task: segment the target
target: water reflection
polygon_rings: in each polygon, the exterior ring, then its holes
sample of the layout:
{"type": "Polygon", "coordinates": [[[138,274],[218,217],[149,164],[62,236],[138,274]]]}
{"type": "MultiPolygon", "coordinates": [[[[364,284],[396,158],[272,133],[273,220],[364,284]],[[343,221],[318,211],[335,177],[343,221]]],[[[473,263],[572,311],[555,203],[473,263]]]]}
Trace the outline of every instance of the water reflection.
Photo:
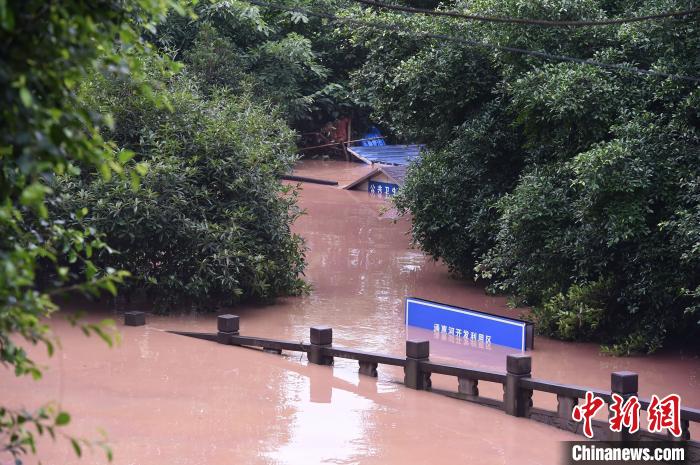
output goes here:
{"type": "Polygon", "coordinates": [[[373,446],[366,439],[370,432],[366,430],[371,424],[372,410],[377,407],[372,400],[349,391],[333,387],[333,369],[327,369],[311,378],[304,377],[288,371],[285,383],[287,387],[285,394],[286,401],[296,409],[290,428],[292,432],[287,443],[265,455],[280,464],[289,464],[332,463],[336,464],[357,463],[360,457],[366,458],[373,455],[373,446]]]}
{"type": "Polygon", "coordinates": [[[503,371],[507,355],[523,352],[515,349],[495,344],[480,344],[474,341],[438,333],[422,328],[406,326],[406,339],[425,340],[430,341],[430,349],[431,359],[443,361],[447,363],[462,366],[475,367],[493,371],[503,371]]]}

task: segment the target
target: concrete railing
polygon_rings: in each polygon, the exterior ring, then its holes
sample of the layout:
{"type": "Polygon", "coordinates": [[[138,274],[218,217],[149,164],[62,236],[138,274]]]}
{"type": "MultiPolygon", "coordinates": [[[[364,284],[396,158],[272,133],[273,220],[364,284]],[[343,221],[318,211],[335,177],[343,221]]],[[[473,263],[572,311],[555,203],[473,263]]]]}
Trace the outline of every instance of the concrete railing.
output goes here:
{"type": "MultiPolygon", "coordinates": [[[[333,329],[326,326],[310,327],[310,344],[257,337],[239,335],[239,317],[234,315],[222,315],[218,317],[217,333],[205,333],[170,331],[173,333],[217,342],[222,344],[262,348],[265,352],[279,353],[283,351],[306,352],[310,363],[321,365],[332,365],[335,358],[358,360],[360,374],[377,377],[379,364],[404,367],[404,385],[412,389],[433,391],[464,400],[502,409],[508,415],[531,418],[576,433],[581,433],[580,424],[572,420],[572,412],[579,399],[585,398],[586,392],[591,392],[609,403],[614,392],[625,399],[638,394],[638,374],[626,371],[611,373],[611,386],[609,391],[592,388],[561,384],[532,378],[532,361],[530,356],[522,353],[507,356],[505,373],[430,362],[429,340],[406,340],[406,354],[402,357],[333,346],[333,329]],[[556,395],[558,403],[556,412],[533,407],[532,392],[542,392],[556,395]],[[432,389],[431,374],[457,377],[457,392],[451,392],[432,389]],[[479,381],[501,384],[503,388],[503,400],[479,396],[479,381]]],[[[610,431],[606,422],[593,421],[595,436],[602,439],[616,441],[631,441],[643,439],[670,439],[685,441],[695,454],[700,454],[700,442],[690,440],[690,422],[700,423],[700,409],[681,407],[681,422],[682,434],[680,438],[669,437],[640,431],[634,434],[624,430],[618,433],[610,431]]],[[[650,403],[649,399],[639,399],[642,411],[648,409],[650,403]]]]}

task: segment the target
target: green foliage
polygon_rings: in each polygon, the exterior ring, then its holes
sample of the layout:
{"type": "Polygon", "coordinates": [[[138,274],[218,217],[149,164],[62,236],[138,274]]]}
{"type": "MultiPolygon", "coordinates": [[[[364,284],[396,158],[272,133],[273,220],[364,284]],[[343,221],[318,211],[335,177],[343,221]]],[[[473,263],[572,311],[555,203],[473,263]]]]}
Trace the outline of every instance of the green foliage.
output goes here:
{"type": "Polygon", "coordinates": [[[292,134],[274,107],[251,103],[250,94],[235,95],[228,91],[213,91],[209,98],[202,95],[191,76],[185,73],[172,77],[153,72],[150,76],[152,88],[168,96],[170,110],[163,109],[131,90],[133,82],[93,78],[85,87],[85,99],[113,115],[115,125],[104,135],[117,145],[134,151],[136,161],[148,166],[148,170],[140,179],[138,189],[134,191],[130,181],[122,178],[106,180],[94,176],[57,178],[55,189],[59,195],[53,205],[57,216],[85,208],[89,210],[83,221],[105,234],[107,242],[116,251],[102,250],[92,260],[103,268],[128,268],[133,275],[126,288],[131,291],[145,291],[158,308],[165,310],[188,303],[202,309],[210,305],[229,305],[243,298],[269,298],[281,294],[297,294],[305,288],[299,277],[304,268],[302,239],[290,231],[291,224],[300,213],[295,203],[296,192],[278,182],[278,176],[289,171],[295,159],[292,134]]]}
{"type": "MultiPolygon", "coordinates": [[[[595,51],[609,45],[615,34],[615,27],[555,28],[532,25],[488,23],[479,23],[473,27],[478,38],[484,42],[514,47],[585,58],[591,58],[595,51]]],[[[605,19],[607,15],[605,10],[609,8],[602,0],[553,0],[549,1],[495,0],[483,0],[469,1],[461,0],[456,4],[468,11],[487,16],[527,18],[537,18],[556,21],[605,19]]],[[[523,74],[543,67],[542,58],[498,51],[494,53],[506,78],[511,82],[518,79],[523,74]]],[[[630,15],[634,16],[636,12],[630,10],[630,15]]]]}
{"type": "Polygon", "coordinates": [[[497,221],[495,244],[480,259],[475,269],[479,276],[490,279],[498,278],[492,285],[493,290],[521,294],[532,304],[541,289],[563,289],[568,285],[569,274],[564,271],[575,265],[569,253],[573,238],[566,234],[566,226],[574,222],[569,206],[571,191],[566,169],[538,167],[521,176],[513,191],[502,196],[498,202],[499,217],[497,221]]]}
{"type": "MultiPolygon", "coordinates": [[[[660,228],[671,232],[672,247],[680,253],[679,261],[684,268],[697,270],[700,266],[700,178],[696,178],[680,184],[686,193],[681,196],[681,201],[670,220],[660,223],[660,228]]],[[[683,285],[681,292],[689,298],[690,304],[685,309],[686,316],[700,314],[700,281],[696,273],[694,278],[683,285]]]]}
{"type": "MultiPolygon", "coordinates": [[[[589,338],[614,342],[615,353],[658,349],[666,336],[691,332],[697,320],[697,297],[690,289],[696,289],[699,277],[697,256],[692,256],[694,227],[692,209],[698,206],[685,189],[688,180],[698,176],[698,137],[673,131],[673,125],[663,125],[660,119],[647,115],[631,120],[623,126],[611,128],[616,138],[578,155],[563,166],[534,170],[523,176],[512,194],[505,195],[500,202],[501,213],[497,243],[479,262],[476,269],[485,277],[495,277],[494,288],[523,295],[532,303],[546,302],[550,293],[565,293],[577,284],[602,280],[611,282],[602,301],[605,314],[589,338]]],[[[549,334],[566,338],[570,337],[561,325],[553,330],[548,320],[557,315],[564,320],[564,313],[553,313],[552,305],[558,303],[550,301],[548,312],[534,312],[549,334]]]]}
{"type": "Polygon", "coordinates": [[[184,60],[188,65],[189,71],[196,76],[202,87],[208,91],[213,89],[225,87],[233,91],[239,91],[246,75],[244,71],[248,66],[248,58],[228,39],[220,36],[211,24],[205,24],[199,30],[191,49],[187,50],[184,55],[184,60]]]}
{"type": "Polygon", "coordinates": [[[296,33],[292,32],[278,40],[265,42],[253,51],[251,72],[255,77],[254,81],[256,90],[278,104],[283,106],[293,121],[303,117],[305,113],[311,110],[315,96],[306,93],[306,89],[321,89],[323,80],[327,77],[328,71],[318,63],[317,55],[312,49],[312,45],[310,40],[296,33]]]}
{"type": "Polygon", "coordinates": [[[519,134],[503,122],[507,119],[499,99],[488,105],[480,115],[468,121],[455,132],[455,139],[443,149],[424,153],[419,163],[412,166],[405,184],[394,201],[402,214],[410,213],[412,217],[412,237],[421,247],[435,258],[444,260],[451,270],[469,278],[473,273],[474,261],[494,243],[498,217],[496,203],[503,193],[508,191],[518,179],[514,175],[521,162],[518,148],[519,134]]]}
{"type": "MultiPolygon", "coordinates": [[[[296,13],[258,7],[243,1],[214,1],[200,3],[196,8],[198,20],[190,21],[172,14],[152,38],[153,42],[167,52],[176,51],[175,57],[183,60],[203,84],[202,88],[206,93],[213,87],[225,87],[236,92],[243,88],[250,88],[257,99],[270,101],[281,109],[289,124],[298,129],[317,130],[324,122],[336,119],[342,112],[350,110],[350,99],[347,82],[350,69],[357,66],[356,49],[350,46],[346,35],[330,30],[322,20],[296,13]]],[[[341,5],[337,0],[307,1],[309,6],[319,10],[328,9],[333,10],[341,5]]]]}
{"type": "Polygon", "coordinates": [[[530,155],[539,158],[538,162],[546,161],[549,157],[554,157],[566,159],[579,152],[587,149],[591,144],[607,139],[610,122],[616,119],[620,111],[631,97],[629,88],[619,79],[601,70],[577,65],[561,64],[546,64],[509,83],[509,93],[512,99],[511,107],[516,121],[526,137],[525,145],[530,155]]]}
{"type": "Polygon", "coordinates": [[[446,47],[435,44],[411,53],[411,40],[402,39],[403,45],[392,52],[398,55],[399,51],[410,52],[402,57],[396,57],[397,63],[386,72],[386,45],[376,47],[368,54],[368,63],[353,75],[355,90],[372,109],[379,122],[400,136],[410,135],[421,140],[432,141],[449,138],[454,128],[459,125],[486,100],[495,82],[495,73],[485,53],[473,49],[446,47]]]}
{"type": "Polygon", "coordinates": [[[584,285],[572,284],[564,295],[560,292],[548,299],[540,306],[534,307],[532,313],[538,323],[537,329],[540,334],[555,335],[565,340],[588,340],[594,337],[600,326],[605,313],[604,308],[606,304],[605,297],[609,291],[610,282],[601,280],[584,285]]]}
{"type": "MultiPolygon", "coordinates": [[[[47,204],[54,196],[49,184],[53,175],[77,175],[79,165],[94,167],[105,178],[124,173],[123,161],[102,139],[97,129],[98,125],[108,125],[110,121],[79,102],[75,90],[101,57],[101,67],[114,73],[131,75],[138,82],[139,63],[120,53],[113,53],[115,37],[119,39],[123,50],[145,48],[139,37],[142,28],[153,29],[153,22],[163,18],[171,6],[180,8],[171,1],[156,0],[85,2],[47,2],[35,0],[0,0],[0,363],[14,370],[17,376],[41,377],[41,368],[27,355],[24,344],[42,344],[52,354],[55,343],[45,320],[57,309],[51,297],[67,291],[79,291],[97,295],[102,289],[112,293],[128,273],[112,269],[98,269],[91,260],[92,254],[106,249],[100,233],[83,224],[83,211],[68,212],[71,221],[49,215],[47,204]]],[[[48,434],[54,438],[56,429],[69,422],[68,414],[47,406],[33,413],[0,407],[0,451],[10,453],[19,465],[26,454],[35,452],[36,435],[48,434]]],[[[81,325],[84,332],[112,341],[108,321],[101,325],[81,325]]],[[[74,444],[87,444],[82,439],[70,438],[74,444]]]]}
{"type": "MultiPolygon", "coordinates": [[[[436,45],[429,40],[408,39],[400,34],[359,27],[353,31],[353,41],[368,44],[367,63],[354,73],[361,97],[372,105],[376,118],[406,139],[427,141],[432,148],[409,172],[407,183],[395,201],[401,211],[411,215],[413,238],[423,249],[461,275],[488,279],[489,290],[508,293],[533,306],[533,316],[544,334],[571,340],[594,340],[606,344],[606,351],[621,354],[655,350],[671,338],[686,339],[698,334],[700,277],[699,236],[700,123],[698,86],[680,80],[641,76],[578,64],[547,62],[540,58],[501,51],[478,50],[447,42],[436,45]],[[454,61],[437,58],[458,57],[454,61]]],[[[694,20],[668,20],[592,28],[559,29],[531,26],[478,23],[466,27],[464,22],[366,12],[367,17],[409,26],[413,29],[462,37],[467,39],[687,75],[700,76],[700,64],[696,59],[700,35],[694,20]]],[[[479,0],[453,6],[484,15],[554,19],[589,19],[640,15],[683,9],[682,2],[539,1],[535,2],[479,0]]]]}

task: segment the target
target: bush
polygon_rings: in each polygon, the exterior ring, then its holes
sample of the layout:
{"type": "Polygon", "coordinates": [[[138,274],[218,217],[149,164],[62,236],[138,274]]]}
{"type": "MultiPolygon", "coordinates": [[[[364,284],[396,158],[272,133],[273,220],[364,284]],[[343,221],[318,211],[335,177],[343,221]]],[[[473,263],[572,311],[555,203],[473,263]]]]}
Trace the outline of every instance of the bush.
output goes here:
{"type": "Polygon", "coordinates": [[[595,282],[581,285],[575,284],[569,287],[565,295],[560,292],[548,299],[541,305],[533,308],[532,313],[538,324],[538,333],[548,335],[555,335],[565,340],[588,340],[595,337],[605,313],[606,297],[609,292],[610,282],[600,280],[595,282]]]}
{"type": "Polygon", "coordinates": [[[129,92],[131,83],[97,79],[85,92],[85,98],[112,112],[115,120],[114,129],[106,133],[118,146],[133,149],[137,161],[148,166],[136,191],[126,179],[106,180],[89,176],[58,179],[56,191],[62,193],[55,203],[56,210],[65,211],[87,208],[89,212],[83,221],[106,235],[105,240],[115,252],[100,252],[93,260],[102,267],[129,268],[133,276],[128,291],[145,291],[161,310],[190,303],[200,308],[209,305],[228,305],[245,298],[265,298],[302,292],[304,285],[299,276],[304,268],[302,239],[290,231],[290,225],[300,212],[295,203],[295,191],[278,183],[278,176],[290,169],[294,161],[294,137],[274,108],[251,102],[250,96],[217,91],[208,99],[203,97],[186,73],[160,85],[160,92],[167,94],[170,110],[154,105],[129,92]]]}
{"type": "Polygon", "coordinates": [[[485,53],[478,49],[426,46],[417,49],[409,38],[400,37],[401,41],[387,53],[388,44],[381,44],[383,35],[375,32],[380,37],[370,39],[368,46],[376,47],[369,53],[366,64],[353,75],[356,92],[372,109],[372,116],[379,122],[404,138],[411,138],[410,142],[445,142],[462,123],[484,103],[491,99],[490,93],[495,82],[495,72],[485,53]],[[393,66],[386,66],[392,61],[396,61],[393,66]]]}

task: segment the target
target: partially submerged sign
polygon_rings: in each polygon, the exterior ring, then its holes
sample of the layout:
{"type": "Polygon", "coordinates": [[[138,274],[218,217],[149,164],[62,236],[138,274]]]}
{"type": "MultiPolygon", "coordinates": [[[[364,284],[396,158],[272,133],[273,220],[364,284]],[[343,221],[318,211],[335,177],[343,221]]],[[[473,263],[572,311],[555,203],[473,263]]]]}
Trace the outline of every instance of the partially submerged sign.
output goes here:
{"type": "Polygon", "coordinates": [[[514,348],[525,351],[534,347],[534,327],[533,323],[490,314],[469,309],[451,306],[416,298],[410,297],[406,299],[405,320],[407,325],[428,329],[455,337],[471,340],[485,345],[496,344],[514,348]]]}
{"type": "Polygon", "coordinates": [[[403,184],[405,179],[407,166],[400,166],[375,165],[375,169],[343,187],[347,190],[366,190],[369,194],[383,196],[391,196],[395,195],[403,184]]]}
{"type": "Polygon", "coordinates": [[[397,184],[388,183],[371,180],[368,183],[368,192],[371,194],[385,196],[391,196],[395,195],[398,191],[399,187],[397,184]]]}

